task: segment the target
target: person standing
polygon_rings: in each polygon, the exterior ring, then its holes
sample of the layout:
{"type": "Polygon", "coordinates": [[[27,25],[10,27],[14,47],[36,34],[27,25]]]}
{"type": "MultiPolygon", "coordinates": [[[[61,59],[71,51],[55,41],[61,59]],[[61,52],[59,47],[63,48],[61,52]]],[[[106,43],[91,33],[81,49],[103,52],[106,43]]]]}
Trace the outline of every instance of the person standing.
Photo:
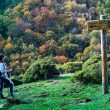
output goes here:
{"type": "Polygon", "coordinates": [[[3,94],[4,84],[5,83],[9,85],[10,89],[10,96],[14,97],[14,92],[13,87],[14,89],[14,84],[11,80],[8,75],[8,73],[12,72],[12,69],[8,69],[3,60],[4,60],[4,54],[2,53],[0,53],[0,98],[3,99],[5,98],[3,94]]]}

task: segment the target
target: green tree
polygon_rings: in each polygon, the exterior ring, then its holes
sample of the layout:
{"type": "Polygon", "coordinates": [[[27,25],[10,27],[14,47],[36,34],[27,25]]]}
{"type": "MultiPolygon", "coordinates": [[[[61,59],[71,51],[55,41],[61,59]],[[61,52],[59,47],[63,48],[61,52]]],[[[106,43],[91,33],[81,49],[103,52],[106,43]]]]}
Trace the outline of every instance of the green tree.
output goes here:
{"type": "Polygon", "coordinates": [[[109,14],[110,17],[110,1],[108,0],[106,0],[105,3],[105,11],[108,15],[109,14]]]}
{"type": "Polygon", "coordinates": [[[0,15],[0,33],[3,37],[7,38],[6,37],[8,30],[8,29],[11,24],[11,22],[7,16],[0,15]]]}

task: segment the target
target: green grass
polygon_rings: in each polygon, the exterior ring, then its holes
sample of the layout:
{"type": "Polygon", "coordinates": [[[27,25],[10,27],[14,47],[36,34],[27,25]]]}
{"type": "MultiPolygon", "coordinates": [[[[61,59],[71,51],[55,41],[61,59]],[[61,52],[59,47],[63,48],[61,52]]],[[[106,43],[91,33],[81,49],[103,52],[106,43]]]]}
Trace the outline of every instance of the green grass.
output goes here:
{"type": "MultiPolygon", "coordinates": [[[[91,84],[87,85],[83,85],[77,82],[75,83],[73,83],[70,81],[70,77],[67,77],[63,78],[58,78],[45,81],[41,81],[33,83],[25,84],[15,87],[16,95],[16,97],[25,102],[27,102],[26,103],[15,105],[8,106],[8,108],[3,109],[5,110],[110,110],[110,93],[105,95],[103,95],[101,89],[101,85],[95,85],[91,84]]],[[[6,100],[0,100],[0,104],[6,103],[6,100]]],[[[9,90],[5,89],[5,94],[9,93],[7,91],[9,90]]]]}

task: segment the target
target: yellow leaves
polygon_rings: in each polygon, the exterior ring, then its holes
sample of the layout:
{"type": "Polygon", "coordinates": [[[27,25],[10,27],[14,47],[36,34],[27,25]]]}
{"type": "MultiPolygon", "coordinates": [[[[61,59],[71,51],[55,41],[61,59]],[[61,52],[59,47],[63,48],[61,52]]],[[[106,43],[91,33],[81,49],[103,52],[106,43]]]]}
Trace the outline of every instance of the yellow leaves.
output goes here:
{"type": "Polygon", "coordinates": [[[51,6],[53,4],[52,0],[45,0],[45,3],[47,6],[51,6]]]}
{"type": "Polygon", "coordinates": [[[21,20],[21,18],[20,17],[16,17],[15,20],[17,22],[21,20]]]}
{"type": "Polygon", "coordinates": [[[48,47],[48,45],[52,46],[56,46],[57,45],[56,41],[52,40],[48,40],[48,41],[44,43],[47,45],[48,47]]]}
{"type": "Polygon", "coordinates": [[[72,20],[71,16],[70,18],[65,19],[65,26],[69,26],[72,20]]]}
{"type": "Polygon", "coordinates": [[[31,52],[32,53],[26,53],[21,55],[21,59],[27,59],[32,58],[36,55],[35,54],[31,52]]]}
{"type": "Polygon", "coordinates": [[[39,47],[39,53],[41,54],[45,53],[46,47],[47,46],[43,45],[39,47]]]}
{"type": "Polygon", "coordinates": [[[32,0],[25,0],[24,4],[25,2],[25,5],[30,5],[32,2],[32,0]]]}
{"type": "Polygon", "coordinates": [[[86,4],[77,4],[77,8],[82,9],[82,10],[86,8],[87,7],[86,4]]]}
{"type": "Polygon", "coordinates": [[[59,14],[58,19],[60,23],[61,21],[66,19],[67,17],[67,15],[65,14],[59,14]]]}
{"type": "Polygon", "coordinates": [[[34,0],[35,3],[37,3],[41,2],[41,0],[34,0]]]}
{"type": "Polygon", "coordinates": [[[22,10],[23,12],[28,11],[29,11],[29,7],[28,6],[24,6],[22,10]]]}
{"type": "Polygon", "coordinates": [[[16,12],[22,10],[23,4],[21,3],[19,4],[15,7],[13,8],[14,12],[16,12]]]}
{"type": "Polygon", "coordinates": [[[66,14],[59,14],[58,19],[59,24],[64,25],[62,26],[67,26],[71,23],[72,19],[70,14],[68,13],[64,13],[66,14]]]}
{"type": "Polygon", "coordinates": [[[12,49],[13,47],[13,45],[11,43],[7,43],[5,46],[6,49],[12,49]]]}
{"type": "Polygon", "coordinates": [[[24,16],[31,18],[31,15],[29,11],[25,11],[24,16]]]}
{"type": "Polygon", "coordinates": [[[36,55],[33,53],[29,53],[27,54],[28,58],[32,58],[36,55]]]}
{"type": "Polygon", "coordinates": [[[15,62],[10,62],[10,67],[13,67],[21,65],[20,64],[20,62],[18,61],[13,61],[15,62]]]}
{"type": "Polygon", "coordinates": [[[94,46],[95,50],[99,50],[100,51],[101,44],[99,43],[94,46]]]}
{"type": "Polygon", "coordinates": [[[46,44],[41,45],[39,48],[39,53],[42,54],[46,54],[46,51],[48,54],[48,52],[52,53],[51,52],[54,47],[54,50],[57,46],[57,45],[56,41],[52,40],[49,40],[44,43],[46,44]]]}
{"type": "Polygon", "coordinates": [[[28,5],[33,1],[31,0],[25,0],[24,4],[25,3],[27,5],[28,5]]]}
{"type": "Polygon", "coordinates": [[[77,4],[75,0],[71,1],[73,0],[68,0],[70,1],[65,1],[64,6],[65,9],[69,11],[73,10],[74,8],[77,4]]]}
{"type": "Polygon", "coordinates": [[[10,55],[10,57],[12,61],[11,63],[10,61],[10,65],[11,67],[20,66],[22,69],[22,67],[26,67],[29,63],[28,59],[34,58],[35,56],[35,54],[31,52],[31,53],[20,54],[18,53],[10,55]]]}
{"type": "Polygon", "coordinates": [[[28,6],[24,6],[22,10],[22,12],[25,14],[23,15],[30,18],[31,16],[29,9],[29,7],[28,6]]]}
{"type": "Polygon", "coordinates": [[[94,49],[93,45],[90,46],[86,48],[85,49],[83,53],[84,56],[89,55],[90,51],[94,49]]]}
{"type": "Polygon", "coordinates": [[[47,30],[45,34],[47,36],[51,36],[54,37],[52,36],[56,34],[52,31],[50,30],[47,30]]]}
{"type": "Polygon", "coordinates": [[[14,47],[11,41],[11,38],[9,36],[8,39],[6,41],[4,46],[6,46],[3,48],[8,49],[13,49],[14,47]]]}
{"type": "Polygon", "coordinates": [[[22,67],[24,67],[28,65],[30,63],[26,61],[25,61],[23,62],[22,63],[22,67]]]}
{"type": "Polygon", "coordinates": [[[5,39],[4,41],[1,37],[0,40],[0,48],[2,48],[5,44],[5,39]]]}
{"type": "Polygon", "coordinates": [[[25,0],[24,4],[25,2],[25,5],[29,5],[33,3],[34,4],[35,3],[36,4],[40,3],[40,0],[25,0]]]}
{"type": "Polygon", "coordinates": [[[41,33],[37,32],[34,33],[38,38],[43,39],[44,39],[43,35],[41,33]]]}
{"type": "Polygon", "coordinates": [[[86,22],[86,19],[84,18],[78,18],[77,21],[78,25],[84,26],[86,22]]]}
{"type": "Polygon", "coordinates": [[[80,62],[83,58],[83,54],[79,52],[79,54],[78,52],[75,56],[76,60],[77,58],[80,62]]]}
{"type": "Polygon", "coordinates": [[[83,8],[87,7],[87,5],[85,4],[81,4],[82,9],[83,8]]]}
{"type": "Polygon", "coordinates": [[[22,59],[26,58],[26,56],[27,55],[23,54],[21,56],[22,59]]]}
{"type": "Polygon", "coordinates": [[[8,43],[12,42],[11,41],[11,37],[7,37],[9,38],[5,41],[8,43]]]}
{"type": "Polygon", "coordinates": [[[51,17],[51,18],[56,16],[56,14],[55,10],[50,10],[49,13],[49,17],[51,17]]]}
{"type": "Polygon", "coordinates": [[[12,54],[11,57],[12,60],[18,60],[20,58],[20,54],[18,53],[14,54],[12,54]]]}
{"type": "Polygon", "coordinates": [[[72,10],[74,6],[74,4],[70,1],[66,3],[68,4],[65,5],[65,9],[66,8],[70,10],[72,10]]]}

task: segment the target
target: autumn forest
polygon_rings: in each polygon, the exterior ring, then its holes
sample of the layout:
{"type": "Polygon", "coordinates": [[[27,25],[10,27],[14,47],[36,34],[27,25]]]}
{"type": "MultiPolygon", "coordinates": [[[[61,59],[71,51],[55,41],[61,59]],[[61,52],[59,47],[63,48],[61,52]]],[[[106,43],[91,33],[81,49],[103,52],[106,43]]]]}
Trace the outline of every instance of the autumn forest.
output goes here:
{"type": "MultiPolygon", "coordinates": [[[[60,71],[60,72],[64,71],[69,72],[74,72],[71,67],[70,65],[78,65],[83,63],[96,54],[100,54],[100,36],[99,31],[96,31],[88,32],[87,27],[87,21],[92,20],[99,19],[99,15],[103,14],[107,14],[109,19],[110,11],[109,12],[110,1],[108,0],[72,0],[1,0],[0,9],[0,51],[3,51],[5,54],[5,58],[8,65],[14,69],[14,75],[24,77],[24,75],[27,70],[33,63],[39,59],[44,59],[42,58],[52,59],[54,63],[60,71]],[[68,66],[70,66],[70,70],[68,70],[68,66]]],[[[110,35],[108,31],[108,53],[109,51],[110,39],[110,35]]]]}

